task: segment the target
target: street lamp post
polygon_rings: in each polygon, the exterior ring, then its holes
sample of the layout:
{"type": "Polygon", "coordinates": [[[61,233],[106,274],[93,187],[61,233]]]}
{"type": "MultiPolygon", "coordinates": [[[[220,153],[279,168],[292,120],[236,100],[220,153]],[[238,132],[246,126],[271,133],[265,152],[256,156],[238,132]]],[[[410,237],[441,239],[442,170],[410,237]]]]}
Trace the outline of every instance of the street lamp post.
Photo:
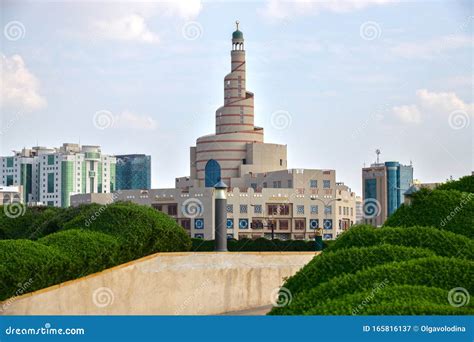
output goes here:
{"type": "Polygon", "coordinates": [[[227,229],[226,225],[227,217],[226,207],[227,203],[226,197],[227,185],[223,181],[219,181],[214,187],[215,191],[215,223],[215,252],[227,252],[227,229]]]}

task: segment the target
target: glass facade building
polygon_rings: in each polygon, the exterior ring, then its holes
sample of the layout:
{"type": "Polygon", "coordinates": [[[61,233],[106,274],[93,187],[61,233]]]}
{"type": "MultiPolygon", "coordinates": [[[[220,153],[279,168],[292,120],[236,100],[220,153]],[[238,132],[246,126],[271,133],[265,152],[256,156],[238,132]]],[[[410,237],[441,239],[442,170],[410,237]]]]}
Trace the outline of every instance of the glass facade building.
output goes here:
{"type": "Polygon", "coordinates": [[[116,155],[116,186],[117,190],[147,189],[151,189],[151,156],[142,154],[134,154],[130,155],[116,155]]]}

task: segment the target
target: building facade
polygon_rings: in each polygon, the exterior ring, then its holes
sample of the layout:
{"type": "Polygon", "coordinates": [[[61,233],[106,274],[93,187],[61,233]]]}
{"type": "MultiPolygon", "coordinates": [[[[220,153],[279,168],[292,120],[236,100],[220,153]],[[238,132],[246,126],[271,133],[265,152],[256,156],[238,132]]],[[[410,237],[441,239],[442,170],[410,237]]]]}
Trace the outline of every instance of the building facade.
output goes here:
{"type": "Polygon", "coordinates": [[[60,207],[66,207],[70,205],[70,196],[79,193],[93,193],[112,192],[116,190],[115,183],[115,157],[102,154],[99,146],[89,146],[65,143],[59,148],[34,147],[30,149],[24,149],[19,152],[15,152],[14,156],[0,157],[0,178],[3,185],[8,186],[23,186],[23,202],[32,205],[36,204],[60,207]]]}
{"type": "Polygon", "coordinates": [[[144,189],[151,189],[151,156],[142,154],[133,154],[131,155],[116,155],[116,186],[117,190],[144,189]]]}
{"type": "Polygon", "coordinates": [[[399,162],[393,161],[382,163],[375,163],[368,167],[362,169],[363,199],[363,209],[364,223],[370,224],[376,226],[381,226],[390,215],[397,210],[404,201],[404,193],[410,188],[413,183],[413,167],[410,165],[401,165],[399,162]]]}
{"type": "MultiPolygon", "coordinates": [[[[214,239],[214,185],[221,180],[228,184],[227,213],[227,234],[229,238],[244,238],[273,237],[281,239],[313,239],[317,228],[323,228],[323,239],[333,239],[350,227],[356,220],[355,194],[345,185],[336,181],[335,170],[287,169],[287,145],[264,143],[264,128],[254,126],[254,94],[246,89],[246,63],[243,34],[238,28],[232,35],[231,70],[224,78],[224,104],[215,111],[215,133],[197,138],[196,145],[190,148],[190,176],[176,178],[176,185],[174,189],[121,190],[114,193],[114,201],[127,201],[150,206],[171,216],[194,238],[214,239]]],[[[76,195],[72,202],[79,203],[90,200],[86,196],[76,195]]]]}

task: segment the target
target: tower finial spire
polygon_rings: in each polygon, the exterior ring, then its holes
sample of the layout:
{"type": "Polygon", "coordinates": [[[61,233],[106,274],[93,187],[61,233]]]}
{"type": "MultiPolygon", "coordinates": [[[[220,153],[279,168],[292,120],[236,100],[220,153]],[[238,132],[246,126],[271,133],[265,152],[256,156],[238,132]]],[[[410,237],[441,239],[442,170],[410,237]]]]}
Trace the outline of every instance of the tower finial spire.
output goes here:
{"type": "Polygon", "coordinates": [[[236,30],[240,29],[239,28],[239,22],[237,19],[235,23],[236,25],[236,30]]]}

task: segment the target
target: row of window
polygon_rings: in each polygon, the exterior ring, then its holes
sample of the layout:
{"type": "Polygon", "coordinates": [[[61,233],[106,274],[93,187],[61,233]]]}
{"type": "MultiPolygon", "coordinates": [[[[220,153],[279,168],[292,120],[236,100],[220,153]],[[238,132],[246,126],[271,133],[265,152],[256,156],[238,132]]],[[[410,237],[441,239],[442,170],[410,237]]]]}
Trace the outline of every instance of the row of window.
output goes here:
{"type": "MultiPolygon", "coordinates": [[[[267,213],[270,215],[278,215],[285,216],[290,215],[290,204],[267,204],[267,213]]],[[[248,205],[244,204],[239,204],[239,212],[242,214],[248,214],[248,205]]],[[[262,214],[263,206],[261,205],[252,205],[254,214],[262,214]]],[[[305,214],[305,205],[296,205],[296,214],[305,214]]],[[[319,210],[318,205],[310,205],[310,214],[318,214],[319,210]]],[[[324,214],[332,214],[332,205],[325,206],[324,214]]],[[[226,208],[228,213],[234,213],[234,204],[228,204],[226,208]]],[[[350,207],[343,207],[348,209],[350,207]]],[[[351,210],[351,216],[352,214],[352,207],[351,210]]],[[[344,211],[344,212],[346,216],[346,211],[344,211]]]]}

